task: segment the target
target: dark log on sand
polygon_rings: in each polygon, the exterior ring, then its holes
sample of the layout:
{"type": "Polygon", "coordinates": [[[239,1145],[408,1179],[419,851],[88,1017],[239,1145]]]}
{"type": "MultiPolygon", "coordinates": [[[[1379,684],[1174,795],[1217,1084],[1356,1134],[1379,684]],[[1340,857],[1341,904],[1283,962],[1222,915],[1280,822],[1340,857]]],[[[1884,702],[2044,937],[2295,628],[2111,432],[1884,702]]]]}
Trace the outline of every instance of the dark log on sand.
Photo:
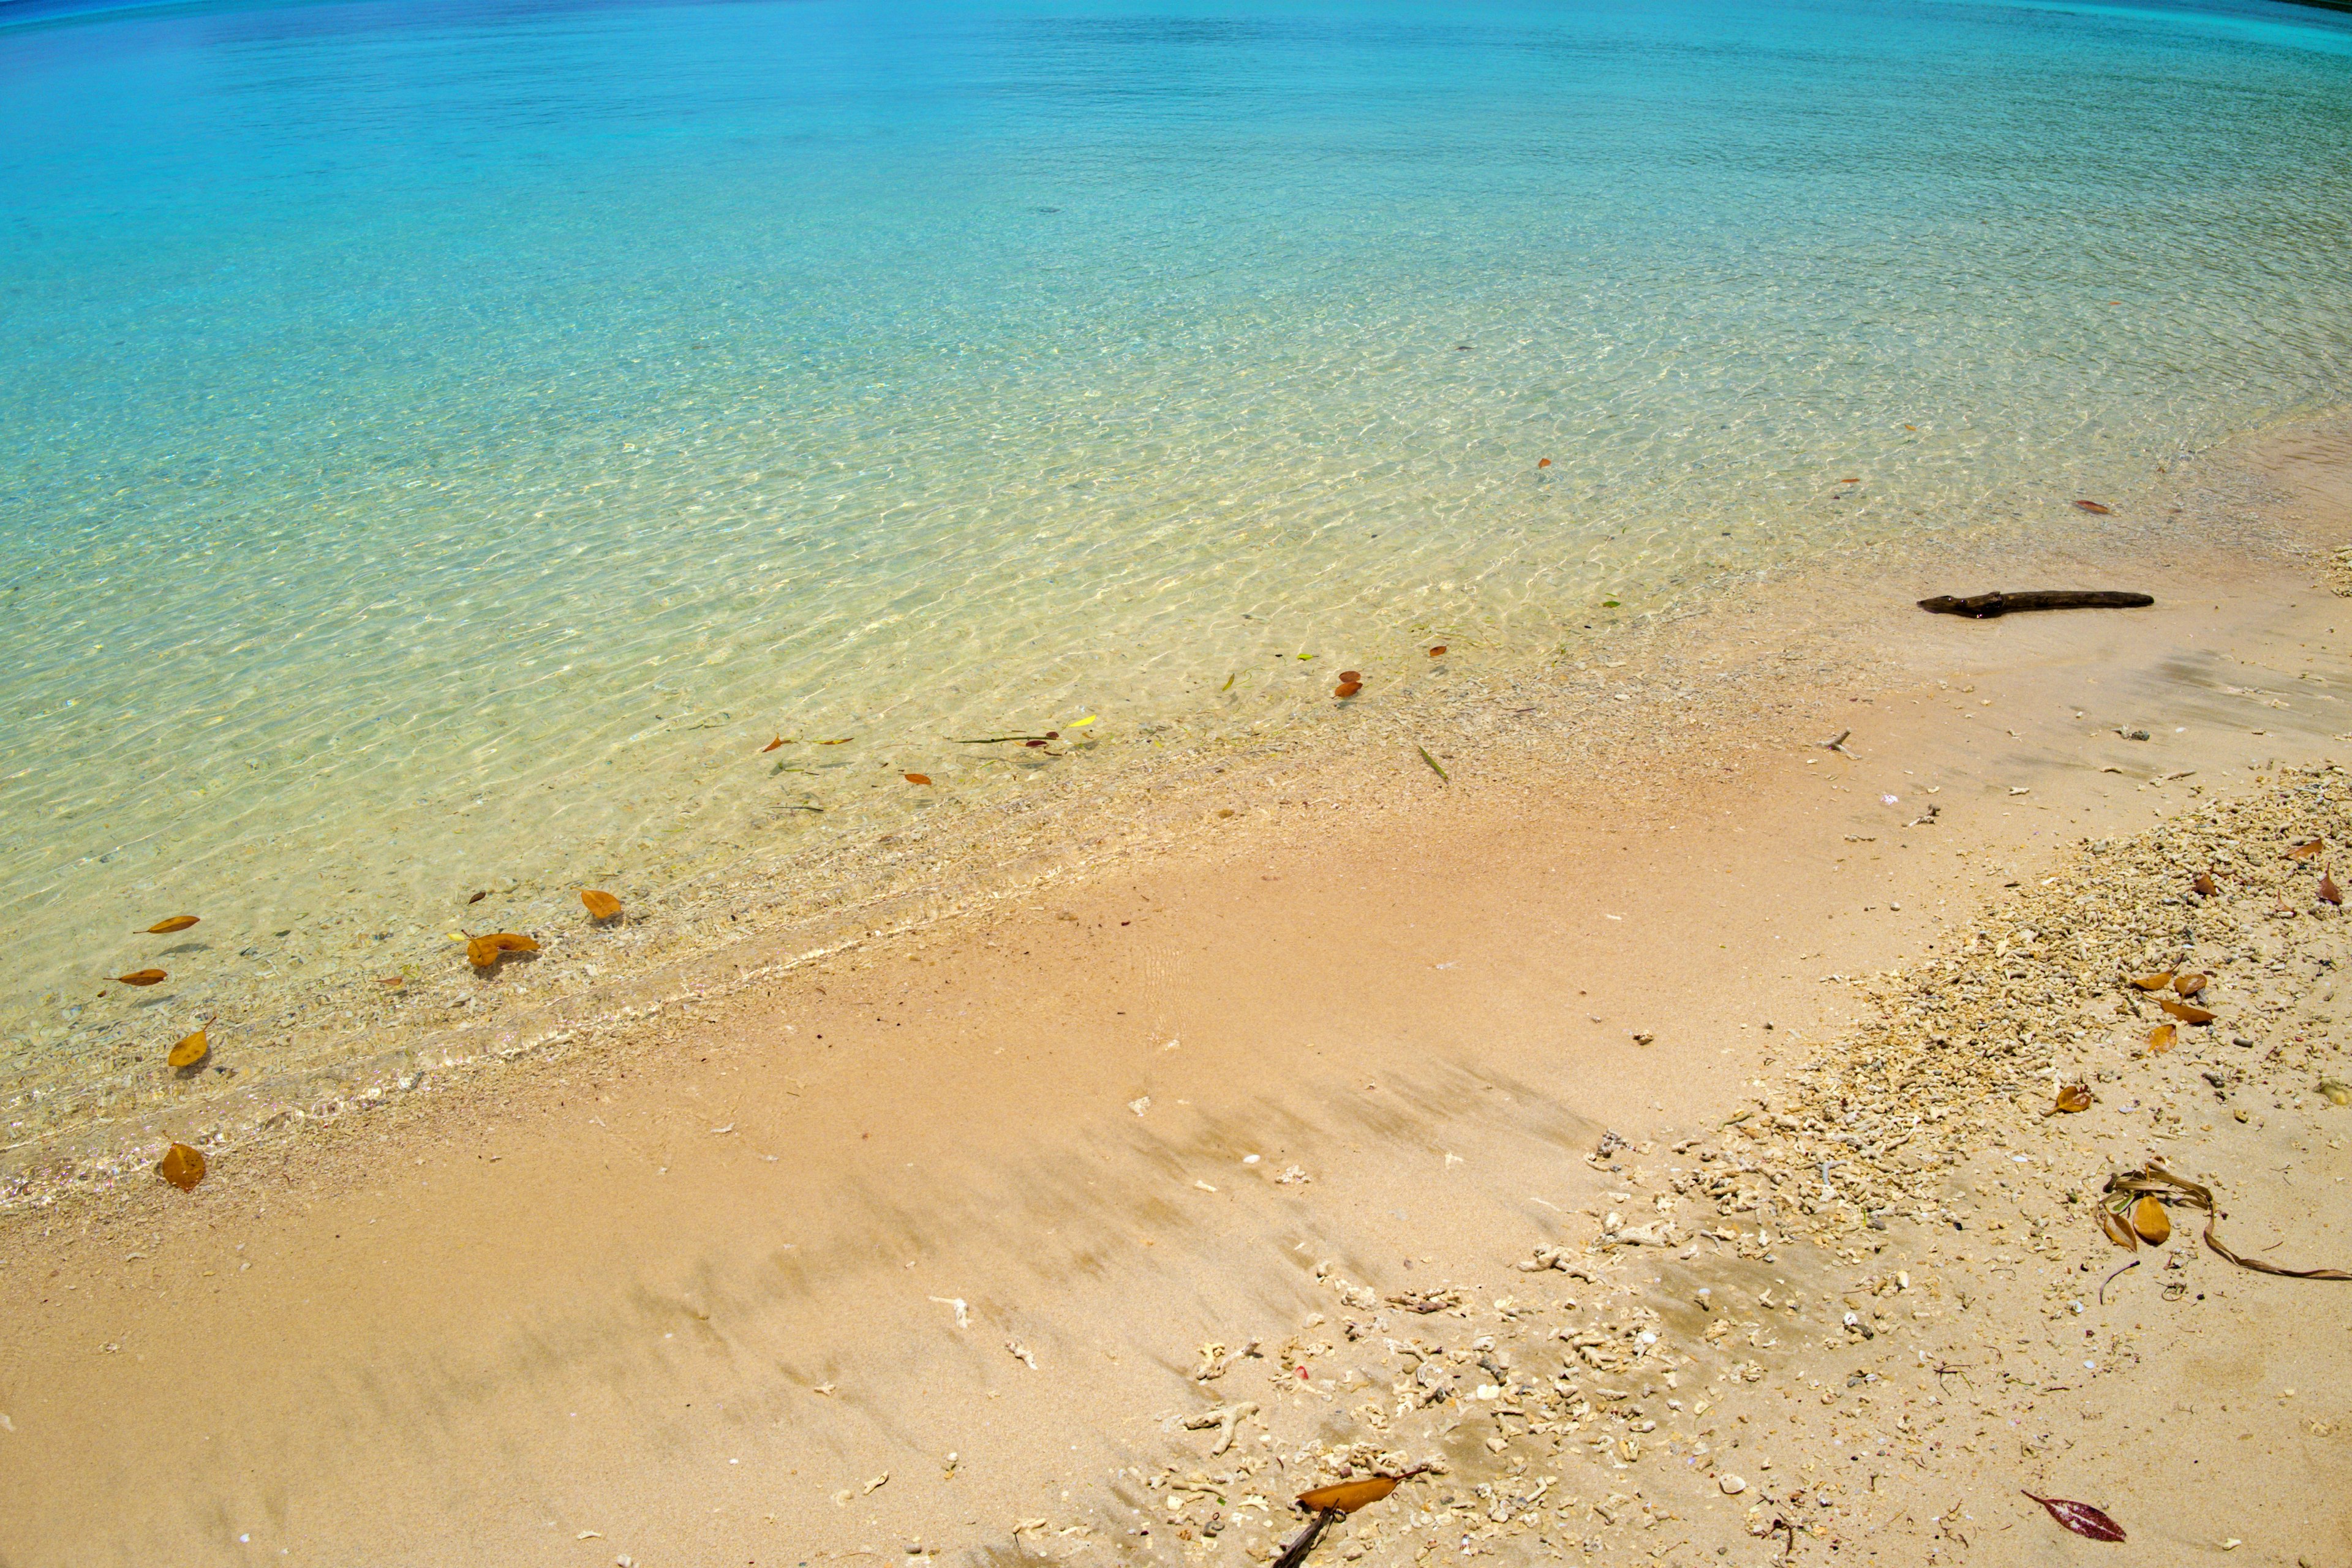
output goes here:
{"type": "Polygon", "coordinates": [[[1996,592],[1967,597],[1940,595],[1918,601],[1919,607],[1931,613],[1954,615],[1972,618],[1993,618],[2013,612],[2087,608],[2128,608],[2151,606],[2155,602],[2151,595],[2132,592],[2060,590],[2011,593],[1996,592]]]}

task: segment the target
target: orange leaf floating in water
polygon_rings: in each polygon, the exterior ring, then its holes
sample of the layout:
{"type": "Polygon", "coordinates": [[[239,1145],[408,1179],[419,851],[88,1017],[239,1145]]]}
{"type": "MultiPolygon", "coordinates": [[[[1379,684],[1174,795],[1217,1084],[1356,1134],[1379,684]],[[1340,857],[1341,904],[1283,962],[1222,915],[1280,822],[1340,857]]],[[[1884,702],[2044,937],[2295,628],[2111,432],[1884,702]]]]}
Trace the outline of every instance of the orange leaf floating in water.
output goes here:
{"type": "Polygon", "coordinates": [[[1046,740],[1041,739],[1033,739],[1024,742],[1024,749],[1042,749],[1048,743],[1046,740]]]}
{"type": "Polygon", "coordinates": [[[2068,1084],[2058,1089],[2053,1109],[2063,1112],[2079,1112],[2086,1110],[2092,1102],[2092,1097],[2086,1086],[2082,1084],[2068,1084]]]}
{"type": "Polygon", "coordinates": [[[1840,483],[1848,485],[1860,483],[1861,479],[1857,477],[1842,479],[1840,483]]]}
{"type": "Polygon", "coordinates": [[[501,950],[495,937],[486,935],[478,937],[467,937],[467,952],[469,963],[478,969],[494,968],[499,961],[501,950]]]}
{"type": "Polygon", "coordinates": [[[1341,671],[1337,678],[1341,683],[1355,682],[1360,683],[1362,679],[1360,671],[1351,669],[1341,671]]]}
{"type": "Polygon", "coordinates": [[[2131,1206],[2130,1222],[2133,1229],[2142,1240],[2153,1246],[2164,1244],[2168,1238],[2171,1229],[2168,1215],[2162,1203],[2153,1194],[2144,1194],[2131,1206]]]}
{"type": "Polygon", "coordinates": [[[2324,873],[2316,892],[2320,900],[2332,905],[2342,906],[2343,895],[2329,875],[2324,873]]]}
{"type": "Polygon", "coordinates": [[[933,782],[929,775],[919,773],[907,773],[902,775],[908,784],[923,787],[930,787],[933,782]]]}
{"type": "Polygon", "coordinates": [[[2172,983],[2174,991],[2183,998],[2192,996],[2204,988],[2210,977],[2201,973],[2183,973],[2177,976],[2172,983]]]}
{"type": "Polygon", "coordinates": [[[1334,697],[1341,700],[1351,699],[1360,693],[1362,688],[1360,681],[1349,680],[1339,683],[1334,689],[1334,697]]]}
{"type": "Polygon", "coordinates": [[[2175,978],[2174,972],[2169,971],[2134,978],[2131,984],[2140,990],[2152,992],[2162,989],[2172,984],[2175,978]]]}
{"type": "Polygon", "coordinates": [[[167,1057],[167,1064],[173,1068],[184,1068],[197,1065],[207,1056],[209,1048],[205,1031],[200,1029],[179,1041],[171,1049],[167,1057]]]}
{"type": "Polygon", "coordinates": [[[780,736],[774,739],[761,749],[761,754],[764,754],[776,749],[786,743],[783,738],[780,736]]]}
{"type": "Polygon", "coordinates": [[[205,1159],[200,1151],[184,1143],[173,1142],[155,1168],[158,1174],[184,1191],[192,1191],[204,1178],[206,1173],[205,1159]]]}
{"type": "Polygon", "coordinates": [[[2078,508],[2086,511],[2100,515],[2108,515],[2111,511],[2110,508],[2099,502],[2084,500],[2077,500],[2073,503],[2078,508]]]}
{"type": "Polygon", "coordinates": [[[2152,1054],[2160,1054],[2171,1048],[2178,1037],[2178,1025],[2168,1023],[2154,1026],[2147,1037],[2147,1046],[2152,1054]]]}
{"type": "Polygon", "coordinates": [[[2291,847],[2288,853],[2290,858],[2301,859],[2309,859],[2316,857],[2324,847],[2324,840],[2316,837],[2291,847]]]}
{"type": "Polygon", "coordinates": [[[1447,653],[1447,646],[1442,644],[1430,647],[1427,651],[1429,657],[1433,658],[1443,657],[1447,653]]]}
{"type": "Polygon", "coordinates": [[[1390,1495],[1399,1484],[1397,1478],[1373,1477],[1360,1480],[1338,1484],[1312,1489],[1298,1496],[1296,1502],[1302,1510],[1318,1513],[1328,1510],[1349,1513],[1390,1495]]]}
{"type": "Polygon", "coordinates": [[[114,977],[121,984],[133,986],[150,986],[163,982],[168,976],[166,971],[160,969],[143,969],[114,977]]]}
{"type": "Polygon", "coordinates": [[[1552,460],[1547,457],[1539,459],[1536,466],[1539,468],[1549,468],[1552,464],[1552,460]]]}
{"type": "Polygon", "coordinates": [[[531,937],[517,933],[503,932],[493,934],[490,939],[500,952],[536,952],[540,950],[540,944],[531,937]]]}
{"type": "Polygon", "coordinates": [[[181,915],[165,919],[145,929],[149,934],[167,934],[187,930],[199,922],[199,917],[188,915],[181,915]]]}
{"type": "Polygon", "coordinates": [[[2159,1005],[2164,1012],[2183,1022],[2193,1025],[2210,1024],[2217,1015],[2200,1006],[2167,999],[2160,1001],[2159,1005]]]}
{"type": "Polygon", "coordinates": [[[623,908],[620,900],[609,892],[593,889],[583,889],[580,894],[581,900],[593,919],[600,921],[613,918],[621,914],[623,908]]]}
{"type": "Polygon", "coordinates": [[[474,892],[467,900],[467,905],[477,904],[488,896],[488,889],[474,892]]]}
{"type": "Polygon", "coordinates": [[[2218,893],[2218,886],[2211,876],[2200,871],[2192,881],[2192,889],[2200,896],[2210,897],[2218,893]]]}

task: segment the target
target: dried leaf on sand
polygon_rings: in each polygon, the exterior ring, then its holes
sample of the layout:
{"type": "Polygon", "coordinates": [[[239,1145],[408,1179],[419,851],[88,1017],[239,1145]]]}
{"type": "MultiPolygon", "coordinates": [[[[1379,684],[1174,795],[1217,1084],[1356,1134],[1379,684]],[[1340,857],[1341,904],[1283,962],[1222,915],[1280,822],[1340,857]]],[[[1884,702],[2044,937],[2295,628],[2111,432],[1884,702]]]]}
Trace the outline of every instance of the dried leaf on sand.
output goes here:
{"type": "Polygon", "coordinates": [[[187,930],[199,922],[200,917],[190,915],[180,915],[163,920],[145,929],[149,934],[167,934],[187,930]]]}
{"type": "Polygon", "coordinates": [[[1360,1480],[1326,1486],[1300,1494],[1297,1500],[1299,1507],[1310,1511],[1336,1510],[1342,1513],[1349,1513],[1389,1496],[1399,1483],[1399,1478],[1373,1477],[1360,1480]]]}
{"type": "Polygon", "coordinates": [[[168,977],[167,971],[151,968],[132,972],[114,977],[121,984],[137,987],[151,986],[161,983],[168,977]]]}
{"type": "Polygon", "coordinates": [[[620,916],[623,907],[620,900],[609,892],[596,889],[583,889],[580,894],[582,901],[593,919],[600,921],[620,916]]]}
{"type": "Polygon", "coordinates": [[[2203,1025],[2211,1023],[2217,1016],[2205,1008],[2189,1004],[2167,999],[2158,1003],[2161,1009],[2172,1017],[2191,1025],[2203,1025]]]}
{"type": "MultiPolygon", "coordinates": [[[[2145,1194],[2161,1194],[2173,1204],[2202,1211],[2207,1217],[2202,1237],[2208,1248],[2240,1267],[2277,1277],[2352,1281],[2352,1272],[2336,1268],[2293,1269],[2240,1255],[2221,1241],[2215,1232],[2216,1214],[2211,1189],[2176,1175],[2153,1160],[2143,1168],[2111,1174],[2105,1186],[2111,1203],[2118,1196],[2131,1198],[2145,1194]]],[[[2103,1203],[2100,1213],[2112,1215],[2113,1210],[2103,1203]]]]}
{"type": "Polygon", "coordinates": [[[2087,1110],[2092,1103],[2092,1096],[2086,1085],[2078,1083],[2063,1085],[2057,1092],[2053,1108],[2056,1111],[2072,1113],[2087,1110]]]}
{"type": "Polygon", "coordinates": [[[205,1031],[201,1029],[179,1040],[168,1052],[167,1062],[172,1068],[186,1068],[201,1063],[207,1055],[209,1048],[205,1031]]]}
{"type": "Polygon", "coordinates": [[[2102,1510],[2090,1505],[2067,1500],[2044,1498],[2028,1491],[2023,1494],[2039,1503],[2063,1526],[2074,1533],[2097,1541],[2121,1542],[2126,1539],[2124,1531],[2102,1510]]]}

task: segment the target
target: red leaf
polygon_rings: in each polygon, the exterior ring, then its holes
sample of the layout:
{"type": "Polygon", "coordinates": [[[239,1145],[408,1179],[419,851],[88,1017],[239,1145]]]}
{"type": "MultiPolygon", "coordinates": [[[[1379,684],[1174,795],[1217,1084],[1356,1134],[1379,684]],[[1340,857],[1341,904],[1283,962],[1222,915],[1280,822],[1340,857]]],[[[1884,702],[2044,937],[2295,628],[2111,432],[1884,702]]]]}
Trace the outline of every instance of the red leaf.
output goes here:
{"type": "Polygon", "coordinates": [[[2071,1531],[2093,1540],[2118,1542],[2126,1541],[2125,1531],[2101,1510],[2088,1504],[2064,1500],[2043,1498],[2027,1491],[2023,1494],[2041,1504],[2061,1524],[2071,1531]]]}
{"type": "Polygon", "coordinates": [[[2100,515],[2108,515],[2112,510],[2108,507],[2096,501],[2084,500],[2077,500],[2073,504],[2086,511],[2100,515]]]}

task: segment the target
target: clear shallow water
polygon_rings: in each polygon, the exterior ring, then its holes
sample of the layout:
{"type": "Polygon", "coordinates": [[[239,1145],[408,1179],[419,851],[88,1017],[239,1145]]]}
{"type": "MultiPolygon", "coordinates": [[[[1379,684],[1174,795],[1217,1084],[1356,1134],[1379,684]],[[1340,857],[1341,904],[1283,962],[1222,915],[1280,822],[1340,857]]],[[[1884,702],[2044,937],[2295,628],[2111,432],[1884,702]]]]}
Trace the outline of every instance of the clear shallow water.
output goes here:
{"type": "MultiPolygon", "coordinates": [[[[693,879],[839,877],[844,846],[1034,783],[944,739],[1097,721],[1067,770],[1152,743],[1313,722],[1338,667],[1367,670],[1372,700],[1424,678],[1429,638],[1519,661],[1727,573],[1925,530],[2072,514],[2074,495],[2127,502],[2173,453],[2352,393],[2352,22],[2297,9],[1937,5],[313,5],[49,15],[0,4],[0,1100],[19,1142],[79,1116],[141,1114],[192,1089],[157,1067],[163,1047],[209,1016],[220,1063],[262,1072],[372,1049],[483,1004],[447,933],[579,920],[572,888],[611,886],[648,913],[693,879]],[[207,922],[175,943],[131,931],[184,910],[207,922]],[[98,978],[152,963],[173,980],[134,994],[98,978]]],[[[586,974],[581,948],[513,983],[544,992],[586,974]]]]}

